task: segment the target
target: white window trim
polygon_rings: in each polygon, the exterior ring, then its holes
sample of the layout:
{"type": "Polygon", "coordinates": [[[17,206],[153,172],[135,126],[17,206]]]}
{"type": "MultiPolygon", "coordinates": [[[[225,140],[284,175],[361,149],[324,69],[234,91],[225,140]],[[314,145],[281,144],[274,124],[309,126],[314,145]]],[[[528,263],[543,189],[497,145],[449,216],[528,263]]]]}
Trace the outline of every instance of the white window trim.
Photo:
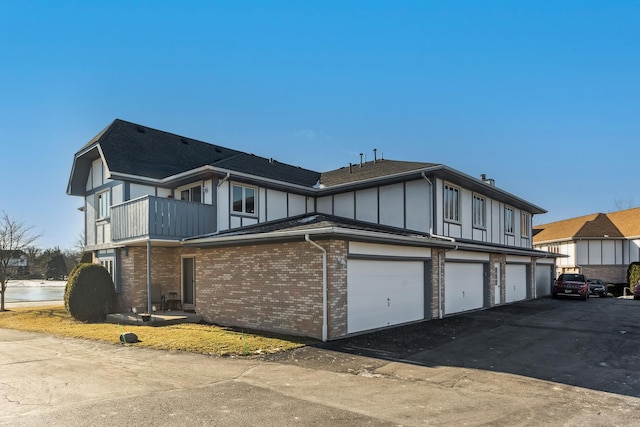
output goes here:
{"type": "Polygon", "coordinates": [[[450,184],[445,182],[444,186],[443,203],[443,217],[446,222],[460,223],[460,195],[461,191],[459,187],[450,184]],[[453,200],[449,201],[447,195],[450,191],[457,196],[453,200]]]}
{"type": "Polygon", "coordinates": [[[479,194],[473,193],[472,203],[473,227],[481,229],[486,229],[487,211],[487,198],[479,194]],[[477,216],[477,211],[476,200],[482,200],[481,223],[476,222],[477,216]]]}
{"type": "Polygon", "coordinates": [[[526,238],[530,238],[531,220],[531,215],[527,212],[521,211],[521,237],[526,238]]]}
{"type": "Polygon", "coordinates": [[[95,194],[96,200],[96,220],[100,221],[101,220],[105,220],[110,218],[111,198],[110,189],[106,189],[108,190],[98,192],[95,194]],[[106,205],[103,205],[104,202],[102,202],[104,194],[106,197],[106,205]]]}
{"type": "Polygon", "coordinates": [[[259,210],[258,207],[258,196],[259,192],[257,187],[242,184],[238,183],[232,183],[230,186],[230,212],[232,215],[243,216],[258,217],[259,210]],[[242,189],[242,210],[238,211],[234,210],[234,187],[238,187],[242,189]],[[253,212],[246,212],[246,190],[248,189],[253,190],[254,194],[254,201],[253,212]]]}
{"type": "Polygon", "coordinates": [[[515,221],[514,214],[515,216],[515,210],[514,208],[509,206],[505,206],[504,211],[504,228],[505,234],[514,235],[515,221]],[[510,224],[507,222],[508,218],[507,213],[509,211],[511,212],[510,219],[510,224]]]}
{"type": "Polygon", "coordinates": [[[204,186],[202,182],[198,182],[176,188],[176,196],[179,200],[186,201],[191,201],[195,203],[203,203],[204,199],[204,186]],[[193,190],[198,187],[200,187],[200,202],[194,201],[193,198],[193,190]],[[188,200],[182,200],[182,191],[189,191],[189,196],[188,200]]]}

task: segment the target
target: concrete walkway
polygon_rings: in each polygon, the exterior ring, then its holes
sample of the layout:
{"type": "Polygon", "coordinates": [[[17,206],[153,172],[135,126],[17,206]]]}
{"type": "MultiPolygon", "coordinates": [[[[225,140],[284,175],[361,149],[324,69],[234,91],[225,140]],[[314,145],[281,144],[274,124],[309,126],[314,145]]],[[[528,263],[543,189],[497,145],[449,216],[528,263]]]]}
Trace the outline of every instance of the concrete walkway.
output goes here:
{"type": "Polygon", "coordinates": [[[377,368],[353,374],[249,359],[220,358],[71,339],[62,339],[40,334],[0,329],[0,425],[22,426],[45,425],[59,426],[167,425],[264,426],[313,425],[317,426],[482,425],[640,425],[640,403],[638,398],[612,394],[514,375],[471,369],[442,366],[427,367],[397,362],[384,363],[377,368]]]}
{"type": "Polygon", "coordinates": [[[259,358],[220,358],[71,339],[56,338],[47,335],[0,329],[0,425],[22,426],[203,425],[227,426],[248,425],[312,425],[316,426],[405,425],[605,426],[640,425],[640,356],[638,352],[640,302],[622,299],[593,299],[587,302],[546,299],[521,303],[383,331],[259,358]]]}

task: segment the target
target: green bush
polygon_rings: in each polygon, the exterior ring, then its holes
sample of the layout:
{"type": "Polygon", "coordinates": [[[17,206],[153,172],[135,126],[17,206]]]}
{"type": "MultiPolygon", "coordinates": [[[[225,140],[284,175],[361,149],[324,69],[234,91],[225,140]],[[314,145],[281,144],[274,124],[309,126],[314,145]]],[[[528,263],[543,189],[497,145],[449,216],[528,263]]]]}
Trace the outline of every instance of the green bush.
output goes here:
{"type": "Polygon", "coordinates": [[[83,263],[76,266],[69,277],[65,291],[65,306],[72,317],[79,321],[88,322],[96,322],[103,321],[108,313],[110,313],[114,306],[116,297],[114,285],[111,277],[109,273],[102,265],[90,263],[83,263]]]}
{"type": "Polygon", "coordinates": [[[80,263],[75,265],[72,269],[67,278],[67,281],[65,286],[64,299],[65,307],[68,312],[69,310],[68,302],[69,298],[69,293],[70,285],[74,279],[74,277],[76,273],[80,266],[81,266],[87,263],[80,263]]]}
{"type": "Polygon", "coordinates": [[[632,294],[636,285],[640,279],[640,262],[632,262],[629,266],[627,272],[627,283],[632,294]]]}

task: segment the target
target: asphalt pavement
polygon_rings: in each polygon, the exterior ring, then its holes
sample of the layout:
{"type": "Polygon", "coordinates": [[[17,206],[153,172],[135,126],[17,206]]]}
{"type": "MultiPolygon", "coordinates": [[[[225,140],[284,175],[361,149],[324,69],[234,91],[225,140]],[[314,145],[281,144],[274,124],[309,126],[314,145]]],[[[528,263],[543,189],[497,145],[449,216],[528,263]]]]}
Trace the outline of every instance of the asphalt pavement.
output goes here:
{"type": "Polygon", "coordinates": [[[259,358],[222,358],[115,345],[0,329],[0,425],[24,426],[41,425],[88,426],[139,425],[278,425],[457,425],[583,425],[640,425],[640,330],[640,300],[594,299],[587,301],[540,299],[387,330],[259,358]]]}

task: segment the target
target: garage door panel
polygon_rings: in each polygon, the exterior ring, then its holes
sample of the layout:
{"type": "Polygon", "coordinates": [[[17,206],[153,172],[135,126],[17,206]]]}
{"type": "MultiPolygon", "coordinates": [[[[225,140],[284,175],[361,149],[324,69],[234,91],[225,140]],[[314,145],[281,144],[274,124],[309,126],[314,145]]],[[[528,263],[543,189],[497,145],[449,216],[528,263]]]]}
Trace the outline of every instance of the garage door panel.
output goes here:
{"type": "Polygon", "coordinates": [[[506,280],[505,297],[507,303],[526,299],[527,295],[526,289],[527,287],[527,270],[525,265],[507,264],[506,267],[506,280]]]}
{"type": "Polygon", "coordinates": [[[424,319],[424,262],[408,261],[386,261],[350,260],[347,275],[347,330],[351,333],[424,319]]]}
{"type": "Polygon", "coordinates": [[[552,276],[552,265],[536,265],[536,297],[551,296],[552,276]]]}
{"type": "Polygon", "coordinates": [[[445,264],[445,314],[450,314],[475,309],[482,308],[484,303],[484,266],[480,263],[457,263],[449,262],[445,264]]]}

